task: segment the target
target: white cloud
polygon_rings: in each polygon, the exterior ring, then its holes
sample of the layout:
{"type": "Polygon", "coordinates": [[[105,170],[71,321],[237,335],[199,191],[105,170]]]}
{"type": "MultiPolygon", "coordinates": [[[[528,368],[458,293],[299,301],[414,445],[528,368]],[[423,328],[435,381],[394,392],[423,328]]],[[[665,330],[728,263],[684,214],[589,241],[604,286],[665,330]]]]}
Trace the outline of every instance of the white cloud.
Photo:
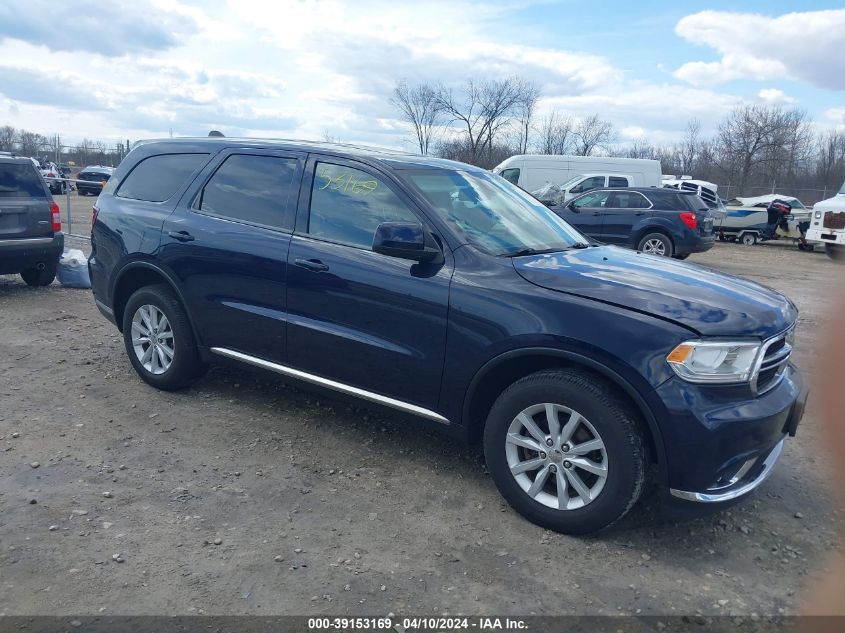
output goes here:
{"type": "Polygon", "coordinates": [[[714,62],[696,61],[685,63],[674,72],[675,76],[694,85],[708,85],[742,79],[766,80],[787,78],[801,80],[823,88],[841,89],[845,87],[845,9],[819,11],[794,12],[775,17],[758,14],[722,11],[704,11],[681,18],[675,28],[676,34],[692,43],[707,46],[719,53],[720,59],[714,62]]]}
{"type": "Polygon", "coordinates": [[[758,98],[766,103],[773,105],[777,105],[792,104],[796,103],[796,99],[790,96],[785,94],[781,89],[769,88],[767,89],[761,89],[758,93],[758,98]]]}

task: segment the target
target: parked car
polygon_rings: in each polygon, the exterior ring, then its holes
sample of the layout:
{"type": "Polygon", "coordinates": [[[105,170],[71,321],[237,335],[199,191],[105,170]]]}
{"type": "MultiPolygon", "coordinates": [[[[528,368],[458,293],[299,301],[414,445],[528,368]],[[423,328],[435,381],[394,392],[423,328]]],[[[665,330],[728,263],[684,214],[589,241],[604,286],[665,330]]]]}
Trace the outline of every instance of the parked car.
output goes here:
{"type": "Polygon", "coordinates": [[[610,186],[657,187],[661,186],[661,164],[658,160],[589,156],[551,155],[516,155],[507,159],[495,167],[493,171],[513,183],[530,192],[536,191],[548,184],[556,185],[565,191],[565,200],[594,188],[601,188],[610,186]],[[609,181],[609,177],[615,177],[614,183],[609,181]]]}
{"type": "Polygon", "coordinates": [[[55,277],[57,264],[63,250],[63,238],[59,206],[54,201],[44,180],[29,158],[20,158],[7,155],[0,155],[0,274],[19,274],[29,286],[48,286],[55,277]]]}
{"type": "Polygon", "coordinates": [[[827,255],[833,260],[841,263],[845,261],[845,183],[844,182],[837,194],[831,198],[823,200],[815,204],[813,208],[812,225],[806,234],[807,239],[824,243],[827,255]]]}
{"type": "Polygon", "coordinates": [[[633,177],[608,174],[580,174],[559,185],[548,183],[539,189],[531,192],[533,196],[548,206],[555,206],[563,204],[577,195],[599,188],[625,188],[638,185],[633,177]]]}
{"type": "Polygon", "coordinates": [[[618,245],[652,254],[683,259],[691,254],[709,250],[714,245],[713,218],[707,205],[694,193],[662,188],[626,188],[622,189],[602,189],[589,192],[574,199],[567,204],[553,207],[554,211],[570,224],[593,240],[618,245]]]}
{"type": "Polygon", "coordinates": [[[595,532],[620,518],[637,501],[652,465],[667,504],[719,507],[742,497],[765,481],[802,415],[806,398],[800,374],[789,361],[798,309],[785,297],[753,282],[612,246],[597,246],[524,191],[488,171],[446,160],[320,143],[206,138],[152,141],[137,144],[113,174],[96,203],[89,266],[96,306],[122,332],[129,359],[142,380],[159,389],[180,389],[202,374],[212,360],[240,363],[413,415],[464,441],[482,440],[488,469],[500,492],[519,512],[538,525],[568,533],[595,532]]]}
{"type": "Polygon", "coordinates": [[[97,166],[86,166],[77,176],[77,181],[76,185],[78,194],[83,196],[90,195],[99,195],[103,188],[104,183],[108,181],[115,170],[111,167],[97,166]]]}
{"type": "Polygon", "coordinates": [[[59,168],[55,163],[48,161],[46,162],[42,162],[40,171],[48,186],[51,194],[57,195],[65,192],[67,185],[67,183],[61,180],[63,177],[59,168]]]}

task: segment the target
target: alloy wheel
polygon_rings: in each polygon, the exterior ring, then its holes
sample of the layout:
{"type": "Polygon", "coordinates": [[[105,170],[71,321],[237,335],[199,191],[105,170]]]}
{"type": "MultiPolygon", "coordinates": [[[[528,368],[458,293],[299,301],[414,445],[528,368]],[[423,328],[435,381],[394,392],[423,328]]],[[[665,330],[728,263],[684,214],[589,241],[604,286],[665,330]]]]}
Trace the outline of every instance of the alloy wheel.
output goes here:
{"type": "Polygon", "coordinates": [[[606,483],[608,472],[608,459],[604,443],[596,430],[585,417],[573,409],[554,403],[543,403],[530,406],[519,413],[509,426],[506,438],[506,457],[511,474],[527,496],[548,507],[561,510],[573,510],[584,507],[599,497],[606,483]]]}
{"type": "Polygon", "coordinates": [[[171,366],[175,355],[174,334],[170,323],[165,314],[155,305],[146,304],[139,307],[135,312],[132,319],[131,334],[132,345],[137,358],[142,366],[149,372],[156,375],[164,374],[171,366]]]}
{"type": "Polygon", "coordinates": [[[648,240],[643,244],[642,248],[642,252],[662,256],[666,256],[666,247],[663,241],[659,239],[653,238],[648,240]]]}

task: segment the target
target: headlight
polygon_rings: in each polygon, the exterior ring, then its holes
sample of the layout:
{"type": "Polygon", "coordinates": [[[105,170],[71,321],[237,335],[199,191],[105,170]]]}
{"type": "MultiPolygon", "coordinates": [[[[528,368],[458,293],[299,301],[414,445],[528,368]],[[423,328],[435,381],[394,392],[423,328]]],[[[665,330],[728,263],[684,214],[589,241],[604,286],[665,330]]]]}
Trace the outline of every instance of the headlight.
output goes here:
{"type": "Polygon", "coordinates": [[[681,343],[665,358],[678,376],[687,381],[698,383],[729,383],[748,382],[751,378],[761,346],[759,342],[715,341],[705,341],[695,340],[681,343]]]}
{"type": "Polygon", "coordinates": [[[821,219],[822,215],[822,212],[820,211],[815,211],[814,217],[816,218],[814,219],[821,219]]]}

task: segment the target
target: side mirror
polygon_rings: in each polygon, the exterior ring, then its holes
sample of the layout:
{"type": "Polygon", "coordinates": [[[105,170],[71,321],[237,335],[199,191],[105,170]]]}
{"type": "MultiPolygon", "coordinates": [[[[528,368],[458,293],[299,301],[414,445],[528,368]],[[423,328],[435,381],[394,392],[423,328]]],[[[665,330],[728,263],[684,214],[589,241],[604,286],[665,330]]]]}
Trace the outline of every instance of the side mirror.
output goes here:
{"type": "Polygon", "coordinates": [[[396,222],[385,222],[378,225],[374,236],[372,250],[383,255],[422,262],[439,263],[443,262],[443,255],[440,249],[431,238],[428,238],[422,225],[416,223],[396,222]]]}
{"type": "Polygon", "coordinates": [[[571,202],[566,205],[569,210],[575,213],[579,213],[580,212],[578,207],[573,203],[575,202],[571,202]]]}

